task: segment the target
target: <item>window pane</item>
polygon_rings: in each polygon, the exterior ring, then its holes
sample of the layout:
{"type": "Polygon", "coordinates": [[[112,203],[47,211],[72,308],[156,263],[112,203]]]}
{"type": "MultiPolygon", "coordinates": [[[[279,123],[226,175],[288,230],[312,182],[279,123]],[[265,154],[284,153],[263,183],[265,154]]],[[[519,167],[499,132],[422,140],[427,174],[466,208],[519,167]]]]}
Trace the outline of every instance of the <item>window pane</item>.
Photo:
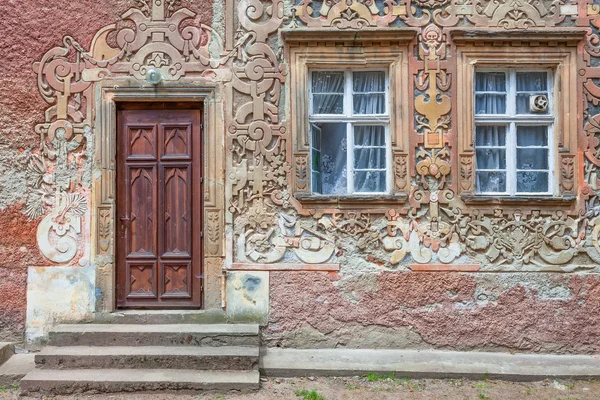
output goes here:
{"type": "Polygon", "coordinates": [[[516,101],[516,114],[548,114],[550,110],[546,93],[535,93],[531,94],[527,93],[525,94],[517,94],[516,101]],[[542,111],[531,111],[530,98],[532,97],[539,96],[537,95],[542,95],[546,96],[546,109],[542,111]]]}
{"type": "Polygon", "coordinates": [[[314,124],[310,126],[312,127],[312,142],[311,144],[312,148],[317,149],[315,150],[320,150],[321,146],[321,132],[320,128],[314,125],[314,124]]]}
{"type": "Polygon", "coordinates": [[[477,172],[477,179],[476,186],[478,192],[495,193],[501,193],[506,192],[506,176],[505,172],[477,172]]]}
{"type": "Polygon", "coordinates": [[[506,114],[506,95],[500,94],[476,94],[476,114],[506,114]]]}
{"type": "Polygon", "coordinates": [[[517,146],[548,146],[548,126],[517,126],[517,146]]]}
{"type": "MultiPolygon", "coordinates": [[[[320,164],[316,170],[320,171],[320,185],[313,185],[313,191],[315,187],[320,188],[320,193],[325,194],[347,194],[347,154],[346,123],[319,123],[313,125],[313,131],[317,127],[321,129],[321,141],[320,164]]],[[[312,160],[313,166],[316,160],[312,160]]]]}
{"type": "Polygon", "coordinates": [[[476,72],[475,81],[475,90],[478,92],[493,91],[506,92],[506,77],[505,73],[501,72],[476,72]]]}
{"type": "Polygon", "coordinates": [[[313,172],[314,171],[320,171],[321,159],[320,152],[316,150],[313,149],[311,154],[312,160],[312,164],[311,164],[313,172]]]}
{"type": "Polygon", "coordinates": [[[312,190],[313,193],[320,193],[322,192],[322,188],[321,184],[322,184],[320,177],[320,174],[317,172],[312,172],[312,178],[311,182],[312,190]]]}
{"type": "Polygon", "coordinates": [[[312,73],[312,93],[333,93],[344,94],[344,72],[320,72],[316,71],[312,73]]]}
{"type": "Polygon", "coordinates": [[[547,72],[517,72],[516,74],[517,92],[528,92],[526,93],[518,93],[516,98],[517,114],[529,114],[533,113],[540,114],[547,114],[549,110],[541,111],[531,111],[530,100],[531,97],[541,95],[548,96],[547,72]]]}
{"type": "Polygon", "coordinates": [[[548,192],[548,172],[517,172],[517,191],[523,193],[543,193],[548,192]]]}
{"type": "Polygon", "coordinates": [[[548,149],[517,149],[517,169],[548,169],[548,149]]]}
{"type": "Polygon", "coordinates": [[[363,148],[361,149],[355,149],[354,154],[354,169],[386,169],[386,148],[363,148]]]}
{"type": "Polygon", "coordinates": [[[313,114],[343,114],[344,72],[316,72],[315,70],[312,74],[313,114]]]}
{"type": "Polygon", "coordinates": [[[354,146],[386,146],[385,141],[385,126],[376,126],[354,125],[354,146]]]}
{"type": "Polygon", "coordinates": [[[380,193],[386,191],[386,171],[356,171],[354,174],[354,184],[355,192],[360,192],[364,193],[369,192],[375,192],[380,193]]]}
{"type": "Polygon", "coordinates": [[[504,149],[476,149],[476,161],[477,169],[506,169],[506,154],[504,149]]]}
{"type": "Polygon", "coordinates": [[[344,98],[343,95],[333,94],[313,94],[313,107],[312,114],[343,114],[343,102],[344,98]]]}
{"type": "Polygon", "coordinates": [[[482,125],[476,127],[476,146],[505,146],[506,140],[506,126],[486,126],[482,125]]]}
{"type": "Polygon", "coordinates": [[[385,94],[353,94],[353,106],[354,114],[385,114],[385,94]]]}
{"type": "Polygon", "coordinates": [[[364,72],[353,72],[353,109],[355,114],[381,114],[385,113],[385,73],[381,71],[368,71],[364,72]]]}
{"type": "Polygon", "coordinates": [[[364,72],[353,72],[353,89],[354,93],[362,93],[381,92],[385,92],[385,73],[382,71],[368,71],[364,72]]]}
{"type": "Polygon", "coordinates": [[[547,92],[547,72],[517,72],[516,75],[517,91],[542,92],[547,92]]]}

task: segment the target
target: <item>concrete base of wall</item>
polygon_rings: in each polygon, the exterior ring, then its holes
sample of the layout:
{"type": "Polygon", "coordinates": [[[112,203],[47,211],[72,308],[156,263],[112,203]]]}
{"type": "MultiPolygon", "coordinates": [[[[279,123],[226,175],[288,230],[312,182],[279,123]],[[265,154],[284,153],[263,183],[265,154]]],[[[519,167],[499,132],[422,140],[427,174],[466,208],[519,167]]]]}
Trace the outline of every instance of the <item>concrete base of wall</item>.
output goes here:
{"type": "Polygon", "coordinates": [[[518,354],[480,352],[463,352],[424,350],[374,350],[352,349],[276,349],[268,348],[261,351],[260,370],[263,375],[278,377],[313,376],[353,376],[373,372],[383,374],[393,373],[398,377],[425,378],[437,378],[500,379],[514,381],[534,381],[548,378],[579,379],[600,378],[600,357],[580,355],[518,354]]]}

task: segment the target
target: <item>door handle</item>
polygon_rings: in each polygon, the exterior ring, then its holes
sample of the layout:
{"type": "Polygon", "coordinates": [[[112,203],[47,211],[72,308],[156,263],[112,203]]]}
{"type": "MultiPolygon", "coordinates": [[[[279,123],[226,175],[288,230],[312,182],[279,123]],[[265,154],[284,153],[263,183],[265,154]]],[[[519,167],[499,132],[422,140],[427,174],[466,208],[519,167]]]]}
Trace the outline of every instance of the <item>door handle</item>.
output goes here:
{"type": "Polygon", "coordinates": [[[121,230],[125,230],[125,225],[129,225],[129,223],[131,220],[130,218],[123,216],[122,216],[119,218],[121,222],[121,230]]]}

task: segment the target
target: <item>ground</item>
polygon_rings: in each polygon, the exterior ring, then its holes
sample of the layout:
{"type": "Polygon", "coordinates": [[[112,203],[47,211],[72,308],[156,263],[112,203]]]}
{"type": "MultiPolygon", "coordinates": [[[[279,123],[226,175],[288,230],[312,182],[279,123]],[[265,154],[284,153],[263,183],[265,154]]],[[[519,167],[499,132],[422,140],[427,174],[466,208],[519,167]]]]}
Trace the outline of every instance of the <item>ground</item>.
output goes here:
{"type": "MultiPolygon", "coordinates": [[[[497,399],[508,400],[532,399],[555,400],[600,400],[600,380],[584,381],[547,380],[540,382],[519,383],[490,380],[475,381],[460,379],[450,379],[444,380],[395,378],[371,374],[363,377],[333,378],[323,378],[263,379],[261,390],[251,394],[223,394],[215,393],[193,394],[141,394],[79,395],[54,397],[55,400],[181,400],[185,399],[218,400],[260,400],[283,399],[314,400],[355,400],[428,399],[469,400],[474,399],[493,400],[497,399]]],[[[30,400],[26,397],[19,397],[17,387],[0,387],[0,400],[30,400]]]]}

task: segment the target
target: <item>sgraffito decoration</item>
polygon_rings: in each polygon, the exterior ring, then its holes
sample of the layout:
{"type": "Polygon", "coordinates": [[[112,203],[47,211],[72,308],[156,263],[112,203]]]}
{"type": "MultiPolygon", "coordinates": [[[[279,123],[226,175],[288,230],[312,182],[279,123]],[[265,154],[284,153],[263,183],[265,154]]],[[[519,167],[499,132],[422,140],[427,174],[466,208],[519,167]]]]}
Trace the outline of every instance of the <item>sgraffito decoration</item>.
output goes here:
{"type": "MultiPolygon", "coordinates": [[[[40,136],[40,149],[29,161],[27,215],[41,219],[37,242],[48,260],[68,264],[81,252],[82,236],[89,221],[90,149],[95,132],[91,109],[94,84],[106,78],[131,77],[144,81],[149,68],[159,68],[166,81],[176,81],[188,76],[221,73],[225,87],[226,209],[206,216],[207,252],[218,255],[226,246],[232,262],[254,264],[312,264],[341,262],[348,255],[365,259],[374,254],[389,268],[412,263],[426,264],[447,263],[478,265],[489,270],[568,269],[574,265],[591,267],[600,261],[600,100],[600,6],[589,0],[293,0],[229,0],[229,8],[237,13],[237,25],[225,27],[232,34],[232,44],[226,51],[220,38],[209,26],[194,24],[194,14],[171,1],[160,7],[149,1],[139,1],[139,8],[130,10],[121,17],[129,24],[110,25],[97,33],[89,52],[68,36],[60,47],[50,50],[35,67],[40,92],[49,105],[44,122],[35,127],[40,136]],[[340,199],[319,207],[295,194],[310,194],[310,159],[306,153],[292,153],[290,143],[301,133],[290,130],[290,121],[295,112],[284,95],[291,81],[282,30],[314,31],[327,40],[352,31],[366,35],[382,31],[415,32],[407,54],[409,112],[407,118],[409,148],[392,155],[394,190],[408,194],[407,198],[393,197],[385,203],[364,204],[340,199]],[[451,32],[462,29],[473,33],[492,32],[496,35],[481,46],[506,46],[523,53],[536,46],[559,46],[547,38],[523,40],[511,36],[522,32],[587,31],[578,48],[576,85],[584,104],[577,130],[579,149],[558,150],[556,179],[561,198],[537,202],[499,201],[471,203],[461,194],[472,193],[475,164],[472,154],[458,151],[458,141],[470,133],[457,131],[457,101],[472,94],[457,86],[457,47],[451,32]],[[225,236],[231,242],[225,246],[219,242],[225,236]]],[[[98,251],[110,251],[110,211],[103,210],[98,217],[98,251]]],[[[352,40],[343,40],[334,46],[354,46],[352,40]]],[[[363,35],[362,47],[370,45],[363,35]]]]}

